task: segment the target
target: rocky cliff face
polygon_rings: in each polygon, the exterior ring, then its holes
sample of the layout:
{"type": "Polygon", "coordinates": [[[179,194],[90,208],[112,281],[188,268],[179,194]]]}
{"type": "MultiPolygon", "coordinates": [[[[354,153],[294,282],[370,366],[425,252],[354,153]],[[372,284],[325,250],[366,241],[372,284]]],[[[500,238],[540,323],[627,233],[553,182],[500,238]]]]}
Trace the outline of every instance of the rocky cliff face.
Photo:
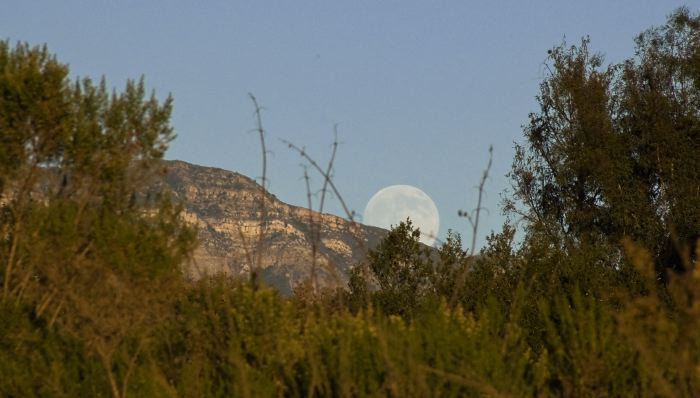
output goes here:
{"type": "Polygon", "coordinates": [[[343,218],[328,214],[320,214],[307,209],[285,204],[269,193],[265,193],[264,220],[261,224],[261,209],[262,189],[254,180],[234,172],[213,168],[194,165],[180,161],[163,161],[167,172],[158,184],[172,191],[176,199],[184,205],[184,218],[198,228],[199,246],[195,251],[187,273],[194,279],[204,274],[223,273],[240,276],[247,276],[255,266],[264,281],[289,295],[296,284],[316,280],[320,287],[344,286],[347,282],[348,274],[351,267],[363,259],[368,249],[374,247],[387,231],[381,229],[352,223],[343,218]],[[262,225],[263,239],[259,240],[262,225]]]}

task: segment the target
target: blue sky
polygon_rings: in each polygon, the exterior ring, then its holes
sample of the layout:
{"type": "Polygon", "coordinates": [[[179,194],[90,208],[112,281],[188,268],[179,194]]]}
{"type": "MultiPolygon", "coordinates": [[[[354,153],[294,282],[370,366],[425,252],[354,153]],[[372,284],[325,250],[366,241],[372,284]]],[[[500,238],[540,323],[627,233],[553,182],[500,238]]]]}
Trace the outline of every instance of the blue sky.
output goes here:
{"type": "MultiPolygon", "coordinates": [[[[492,178],[486,185],[486,208],[479,241],[492,229],[498,230],[504,219],[499,210],[500,195],[509,185],[505,175],[510,167],[514,141],[520,141],[528,113],[537,110],[535,101],[547,50],[565,40],[573,45],[589,34],[593,50],[603,53],[609,63],[633,56],[633,38],[644,29],[664,23],[666,15],[685,3],[696,13],[699,7],[687,2],[649,0],[623,1],[262,1],[25,1],[5,0],[0,18],[0,38],[46,45],[70,66],[72,76],[106,77],[110,86],[122,87],[126,79],[145,75],[147,85],[162,97],[171,92],[176,102],[172,122],[178,135],[166,157],[237,171],[254,178],[260,175],[260,152],[256,136],[249,131],[254,127],[253,108],[246,94],[253,92],[265,108],[263,116],[271,154],[268,165],[271,192],[287,203],[306,205],[306,194],[299,157],[278,140],[285,139],[305,147],[318,161],[325,163],[330,153],[334,124],[338,124],[340,146],[336,160],[335,181],[349,206],[360,213],[374,193],[387,185],[412,184],[432,196],[441,214],[441,237],[450,228],[462,234],[465,242],[471,241],[468,222],[457,217],[457,210],[475,207],[477,183],[488,158],[488,146],[494,145],[492,178]]],[[[326,208],[340,215],[341,207],[333,200],[326,208]]],[[[315,175],[312,181],[318,188],[323,180],[315,175]]]]}

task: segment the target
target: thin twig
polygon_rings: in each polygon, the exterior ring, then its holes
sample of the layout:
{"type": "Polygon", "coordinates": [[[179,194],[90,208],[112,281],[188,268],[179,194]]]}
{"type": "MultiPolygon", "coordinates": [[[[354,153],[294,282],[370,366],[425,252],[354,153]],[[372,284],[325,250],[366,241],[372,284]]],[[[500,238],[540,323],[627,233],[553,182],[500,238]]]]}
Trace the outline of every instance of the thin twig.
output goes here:
{"type": "Polygon", "coordinates": [[[310,186],[310,179],[306,165],[303,165],[304,171],[304,177],[307,195],[308,205],[308,209],[309,227],[311,236],[312,254],[311,279],[313,294],[316,298],[317,290],[317,274],[316,270],[317,252],[317,241],[320,234],[320,226],[315,225],[313,214],[314,213],[313,208],[312,196],[310,186]]]}
{"type": "MultiPolygon", "coordinates": [[[[305,148],[301,148],[286,140],[280,140],[286,145],[300,154],[324,179],[321,191],[321,196],[318,208],[319,217],[316,219],[310,216],[310,226],[312,238],[312,282],[314,285],[314,292],[316,292],[318,287],[317,276],[318,278],[318,266],[321,266],[337,280],[340,280],[337,270],[329,264],[319,263],[316,258],[318,254],[318,250],[320,243],[320,234],[323,211],[329,188],[330,187],[332,193],[337,197],[347,216],[351,224],[351,228],[353,232],[353,236],[358,242],[360,246],[364,246],[365,242],[359,237],[359,225],[355,220],[355,212],[350,210],[347,206],[342,196],[334,184],[332,176],[333,168],[339,144],[336,124],[334,127],[334,140],[332,144],[332,150],[330,158],[325,170],[321,168],[317,162],[306,152],[305,148]]],[[[304,166],[304,176],[307,186],[307,192],[309,211],[313,213],[313,207],[311,197],[311,191],[308,174],[308,169],[304,166]]]]}
{"type": "MultiPolygon", "coordinates": [[[[337,123],[334,126],[334,141],[332,145],[332,150],[331,154],[325,174],[329,177],[331,175],[336,154],[338,145],[338,140],[337,123]]],[[[321,197],[319,207],[319,213],[323,213],[325,198],[327,191],[328,183],[330,179],[326,178],[324,181],[321,192],[321,197]]]]}
{"type": "MultiPolygon", "coordinates": [[[[324,178],[324,180],[321,191],[321,199],[320,197],[318,212],[320,216],[319,221],[315,226],[311,217],[312,243],[312,280],[314,295],[317,295],[318,291],[317,258],[318,245],[320,244],[320,235],[322,216],[330,178],[324,178]],[[313,232],[315,227],[315,233],[313,232]]],[[[326,170],[326,175],[331,177],[338,145],[337,123],[334,126],[334,138],[331,155],[326,170]]],[[[305,177],[307,180],[307,192],[309,195],[309,210],[313,211],[311,204],[310,188],[308,182],[308,177],[306,168],[304,169],[305,177]]]]}
{"type": "MultiPolygon", "coordinates": [[[[482,175],[480,183],[478,187],[478,198],[477,207],[475,210],[475,216],[474,221],[472,224],[472,239],[471,250],[470,255],[473,256],[475,252],[476,248],[476,240],[478,231],[479,221],[480,216],[482,209],[482,205],[481,207],[484,191],[484,187],[486,182],[489,177],[489,173],[492,166],[493,151],[493,147],[491,145],[489,148],[489,159],[486,167],[482,175]]],[[[471,218],[470,221],[471,224],[471,218]]]]}
{"type": "Polygon", "coordinates": [[[326,171],[322,169],[314,159],[309,156],[305,150],[286,140],[281,140],[285,145],[299,153],[302,157],[308,161],[310,165],[314,167],[324,178],[326,183],[330,186],[333,192],[338,199],[346,215],[351,223],[355,224],[354,217],[354,211],[349,210],[346,204],[332,180],[331,176],[326,171]]]}
{"type": "Polygon", "coordinates": [[[127,370],[122,380],[122,391],[123,397],[126,397],[129,380],[135,367],[136,361],[143,347],[144,341],[140,339],[135,352],[131,357],[127,366],[127,370]]]}
{"type": "Polygon", "coordinates": [[[265,202],[267,180],[266,182],[267,166],[267,153],[264,136],[264,129],[262,124],[261,109],[255,96],[251,93],[248,94],[255,107],[256,126],[255,130],[259,136],[262,153],[262,171],[260,197],[260,209],[259,222],[258,241],[256,251],[256,261],[255,265],[251,264],[251,271],[250,278],[254,288],[258,283],[258,273],[262,263],[262,250],[266,227],[265,223],[267,218],[265,202]]]}
{"type": "MultiPolygon", "coordinates": [[[[472,241],[470,251],[470,260],[473,259],[476,248],[476,240],[478,231],[480,215],[483,209],[482,206],[482,201],[485,189],[485,184],[489,177],[489,173],[492,166],[493,151],[493,147],[489,146],[489,159],[486,167],[483,172],[478,188],[478,198],[476,208],[470,213],[462,210],[458,211],[458,215],[467,219],[472,228],[472,241]]],[[[458,276],[456,284],[450,302],[450,307],[453,308],[456,303],[458,294],[462,289],[466,279],[468,268],[464,267],[458,276]]]]}

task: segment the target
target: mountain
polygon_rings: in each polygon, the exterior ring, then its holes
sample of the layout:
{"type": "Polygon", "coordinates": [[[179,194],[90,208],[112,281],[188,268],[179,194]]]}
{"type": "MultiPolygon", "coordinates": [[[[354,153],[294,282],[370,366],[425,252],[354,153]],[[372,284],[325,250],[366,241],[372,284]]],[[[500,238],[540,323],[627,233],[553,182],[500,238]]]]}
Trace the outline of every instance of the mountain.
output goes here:
{"type": "Polygon", "coordinates": [[[164,161],[165,173],[155,186],[171,190],[175,199],[184,205],[184,219],[198,228],[199,244],[193,255],[187,271],[190,277],[197,278],[204,274],[224,273],[237,276],[248,276],[252,267],[258,267],[259,274],[266,283],[275,287],[285,294],[291,294],[294,286],[311,278],[314,273],[319,287],[345,286],[350,268],[362,260],[370,248],[374,247],[387,232],[382,229],[358,224],[334,215],[320,213],[284,203],[268,192],[264,193],[264,208],[263,237],[260,242],[262,189],[253,179],[237,173],[220,169],[195,165],[180,161],[164,161]]]}

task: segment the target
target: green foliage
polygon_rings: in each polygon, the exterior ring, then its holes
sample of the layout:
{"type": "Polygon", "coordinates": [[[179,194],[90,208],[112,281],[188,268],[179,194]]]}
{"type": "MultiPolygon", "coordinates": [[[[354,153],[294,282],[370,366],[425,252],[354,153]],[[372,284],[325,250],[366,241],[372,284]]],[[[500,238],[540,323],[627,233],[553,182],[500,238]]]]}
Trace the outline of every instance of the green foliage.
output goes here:
{"type": "Polygon", "coordinates": [[[700,89],[700,16],[694,16],[686,9],[680,9],[671,15],[665,26],[648,30],[637,38],[637,56],[620,64],[603,67],[603,57],[590,51],[587,38],[577,47],[558,46],[549,52],[549,74],[542,83],[538,100],[541,110],[530,115],[530,122],[525,128],[526,145],[517,146],[511,175],[517,200],[524,206],[519,210],[514,202],[510,202],[510,210],[523,215],[530,224],[531,236],[538,236],[567,249],[576,246],[617,245],[624,236],[642,243],[653,251],[657,264],[677,269],[688,268],[693,244],[700,236],[700,192],[696,189],[700,176],[700,89]]]}
{"type": "Polygon", "coordinates": [[[682,8],[670,16],[667,24],[639,36],[637,59],[602,69],[602,57],[589,53],[587,39],[577,48],[556,47],[550,54],[550,74],[541,85],[539,113],[533,113],[525,130],[526,144],[518,148],[511,175],[516,189],[508,209],[525,217],[524,237],[519,242],[512,224],[489,236],[487,245],[478,256],[466,255],[459,235],[451,234],[437,251],[423,246],[410,221],[397,225],[351,274],[349,290],[283,298],[271,289],[218,276],[188,282],[181,269],[193,248],[193,232],[182,224],[178,207],[148,185],[173,134],[168,122],[172,101],[146,97],[143,82],[129,82],[123,92],[107,92],[106,83],[68,82],[68,70],[44,49],[0,42],[0,373],[0,396],[114,397],[393,396],[595,397],[696,396],[700,395],[700,288],[698,231],[698,143],[700,87],[700,19],[682,8]]]}
{"type": "Polygon", "coordinates": [[[66,119],[70,106],[66,96],[66,78],[68,71],[67,67],[57,62],[55,58],[49,54],[46,48],[31,48],[25,43],[12,48],[6,40],[0,43],[0,120],[1,141],[0,150],[0,191],[9,180],[16,176],[27,163],[40,163],[54,160],[67,133],[66,119]]]}
{"type": "Polygon", "coordinates": [[[39,366],[38,374],[50,374],[59,362],[67,365],[56,376],[59,387],[49,393],[35,390],[40,395],[74,395],[61,388],[74,387],[61,381],[70,376],[75,386],[86,384],[79,379],[94,372],[96,363],[102,368],[103,375],[92,379],[108,381],[106,392],[116,397],[125,396],[131,384],[138,385],[138,366],[169,300],[168,291],[181,283],[180,266],[192,248],[192,233],[179,218],[179,209],[168,202],[167,197],[145,197],[150,178],[154,175],[167,143],[173,136],[169,121],[171,102],[169,98],[161,105],[154,95],[146,99],[143,82],[128,82],[123,93],[108,93],[104,80],[96,87],[88,78],[73,84],[67,80],[68,69],[42,48],[32,48],[22,43],[13,48],[6,42],[0,42],[0,155],[0,238],[0,278],[3,315],[16,317],[15,333],[4,336],[15,341],[17,349],[27,346],[23,342],[36,327],[44,337],[37,338],[36,355],[10,362],[29,369],[39,366]],[[75,350],[81,353],[76,362],[61,357],[75,350]]]}
{"type": "Polygon", "coordinates": [[[387,314],[396,314],[409,317],[431,292],[430,277],[433,271],[433,266],[428,248],[422,246],[419,241],[420,233],[419,229],[414,229],[410,220],[406,220],[394,228],[390,232],[375,249],[370,251],[367,257],[367,264],[358,267],[354,270],[350,286],[352,300],[357,302],[368,301],[362,297],[368,295],[370,289],[375,288],[371,295],[371,302],[387,314]]]}
{"type": "Polygon", "coordinates": [[[258,395],[315,396],[430,396],[439,391],[441,396],[458,396],[505,395],[509,392],[527,391],[527,386],[514,376],[528,371],[527,351],[516,339],[508,342],[506,352],[502,341],[487,337],[498,332],[502,319],[477,323],[471,314],[450,311],[444,303],[429,311],[421,312],[413,322],[371,310],[352,314],[346,311],[328,313],[321,309],[298,306],[267,289],[254,289],[249,285],[231,283],[221,279],[209,279],[190,286],[177,311],[178,315],[167,333],[158,358],[169,372],[166,377],[173,382],[179,396],[235,396],[258,395]],[[511,376],[512,381],[499,385],[494,380],[511,376]]]}
{"type": "Polygon", "coordinates": [[[449,230],[447,236],[443,244],[439,247],[436,260],[432,266],[430,274],[430,287],[437,296],[448,297],[454,292],[462,288],[458,282],[462,280],[466,269],[470,263],[466,252],[462,246],[461,236],[449,230]]]}

